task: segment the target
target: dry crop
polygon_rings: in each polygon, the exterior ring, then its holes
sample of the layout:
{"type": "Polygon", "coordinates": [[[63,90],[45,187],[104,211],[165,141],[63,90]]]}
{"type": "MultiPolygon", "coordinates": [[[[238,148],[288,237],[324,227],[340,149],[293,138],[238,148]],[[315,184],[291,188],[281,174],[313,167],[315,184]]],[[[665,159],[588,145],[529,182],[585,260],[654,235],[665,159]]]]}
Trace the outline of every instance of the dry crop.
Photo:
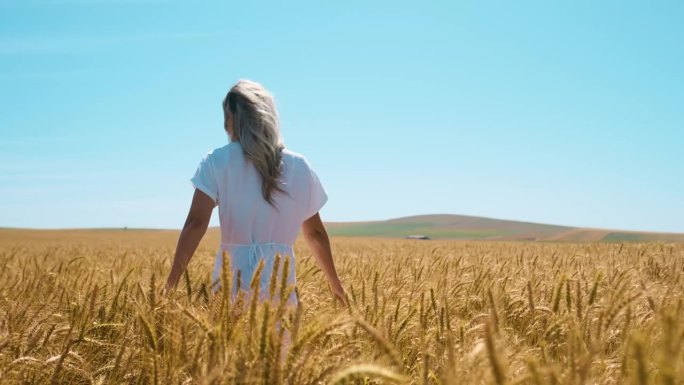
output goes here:
{"type": "MultiPolygon", "coordinates": [[[[169,268],[174,244],[168,239],[154,243],[148,234],[144,239],[91,242],[86,239],[58,242],[23,241],[16,234],[0,243],[0,384],[230,384],[234,383],[293,384],[337,383],[342,384],[479,384],[684,383],[684,244],[575,244],[384,240],[333,238],[334,258],[351,303],[347,309],[336,305],[315,262],[303,242],[296,245],[297,288],[301,305],[293,309],[276,300],[258,304],[249,291],[233,302],[220,291],[213,296],[209,279],[214,253],[213,242],[203,242],[177,292],[162,297],[161,288],[169,268]]],[[[275,297],[295,288],[283,286],[283,275],[273,276],[270,291],[275,297]]],[[[280,265],[293,262],[281,257],[280,265]]]]}

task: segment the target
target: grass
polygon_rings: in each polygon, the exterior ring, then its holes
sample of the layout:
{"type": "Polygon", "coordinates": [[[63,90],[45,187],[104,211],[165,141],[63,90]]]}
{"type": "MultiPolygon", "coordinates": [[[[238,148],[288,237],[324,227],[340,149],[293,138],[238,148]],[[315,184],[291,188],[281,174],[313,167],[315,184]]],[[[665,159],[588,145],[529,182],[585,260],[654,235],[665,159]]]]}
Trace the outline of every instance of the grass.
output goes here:
{"type": "Polygon", "coordinates": [[[627,241],[632,242],[637,242],[642,241],[640,242],[648,241],[648,236],[642,234],[632,233],[624,233],[612,232],[603,237],[602,241],[609,242],[623,242],[627,241]]]}
{"type": "Polygon", "coordinates": [[[388,237],[409,235],[430,227],[429,223],[381,223],[361,223],[349,225],[339,225],[330,227],[329,230],[330,235],[335,236],[367,236],[371,237],[376,236],[383,236],[388,237]]]}
{"type": "Polygon", "coordinates": [[[432,238],[465,239],[477,239],[505,235],[506,232],[499,230],[478,230],[456,229],[450,229],[437,225],[429,223],[391,223],[379,222],[377,223],[362,223],[347,225],[337,225],[329,227],[329,234],[332,236],[357,237],[404,237],[417,234],[428,236],[432,238]]]}
{"type": "Polygon", "coordinates": [[[284,286],[285,277],[272,275],[269,290],[274,302],[258,303],[248,291],[231,302],[222,290],[212,296],[209,281],[214,255],[214,244],[204,242],[178,291],[166,298],[160,294],[173,251],[173,238],[140,237],[131,231],[130,242],[117,235],[112,242],[97,237],[97,243],[81,235],[70,242],[40,241],[33,237],[0,239],[0,377],[2,384],[305,384],[463,384],[580,384],[675,384],[684,382],[684,244],[561,243],[429,241],[333,238],[334,258],[351,303],[349,309],[334,305],[323,275],[302,243],[295,244],[299,307],[292,308],[278,301],[295,288],[284,286]]]}

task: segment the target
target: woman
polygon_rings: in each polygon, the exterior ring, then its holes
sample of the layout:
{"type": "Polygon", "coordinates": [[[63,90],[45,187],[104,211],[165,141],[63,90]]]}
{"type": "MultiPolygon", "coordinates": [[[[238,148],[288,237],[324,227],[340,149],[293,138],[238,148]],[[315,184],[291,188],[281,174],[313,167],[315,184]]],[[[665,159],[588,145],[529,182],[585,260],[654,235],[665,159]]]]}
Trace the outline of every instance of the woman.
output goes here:
{"type": "MultiPolygon", "coordinates": [[[[304,237],[326,277],[336,299],[345,305],[346,297],[333,262],[328,236],[318,212],[327,200],[327,194],[305,157],[284,147],[280,134],[277,112],[271,95],[261,84],[241,79],[232,87],[223,101],[224,127],[230,139],[230,143],[207,154],[200,163],[191,181],[195,190],[189,213],[180,235],[171,271],[166,284],[167,290],[176,287],[181,276],[206,231],[214,207],[219,206],[221,242],[215,261],[212,279],[217,284],[221,273],[223,250],[229,256],[233,277],[232,297],[236,296],[238,289],[238,271],[240,271],[240,288],[248,291],[250,280],[261,258],[265,260],[260,282],[261,300],[265,299],[275,255],[290,256],[288,285],[295,284],[295,257],[293,246],[300,226],[304,237]]],[[[295,305],[298,301],[293,290],[288,302],[295,305]]]]}

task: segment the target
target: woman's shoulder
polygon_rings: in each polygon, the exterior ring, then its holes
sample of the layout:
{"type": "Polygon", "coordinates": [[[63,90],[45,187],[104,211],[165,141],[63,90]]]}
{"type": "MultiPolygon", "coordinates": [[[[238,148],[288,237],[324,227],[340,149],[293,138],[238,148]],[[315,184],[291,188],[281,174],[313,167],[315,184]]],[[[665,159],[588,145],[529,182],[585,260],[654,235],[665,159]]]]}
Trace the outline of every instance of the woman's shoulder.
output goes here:
{"type": "Polygon", "coordinates": [[[231,142],[223,146],[215,148],[206,152],[200,162],[200,167],[204,166],[217,172],[222,172],[226,167],[230,167],[231,164],[238,164],[241,160],[238,154],[242,155],[241,148],[237,142],[231,142]]]}
{"type": "Polygon", "coordinates": [[[304,157],[302,154],[292,150],[293,149],[287,148],[283,148],[282,152],[284,156],[291,158],[303,159],[304,157]]]}
{"type": "MultiPolygon", "coordinates": [[[[216,166],[223,164],[234,163],[242,159],[237,158],[243,158],[243,153],[239,142],[235,141],[227,144],[221,147],[216,148],[206,153],[205,158],[216,166]]],[[[283,148],[282,153],[284,162],[294,164],[303,164],[306,168],[310,167],[309,163],[305,155],[289,148],[283,148]]]]}
{"type": "Polygon", "coordinates": [[[211,150],[206,153],[205,157],[214,161],[226,160],[236,153],[241,152],[241,148],[238,142],[230,142],[225,145],[211,150]]]}
{"type": "Polygon", "coordinates": [[[282,154],[283,152],[283,159],[290,162],[295,163],[302,163],[308,166],[309,165],[308,161],[304,155],[298,152],[292,150],[288,148],[284,148],[282,154]]]}

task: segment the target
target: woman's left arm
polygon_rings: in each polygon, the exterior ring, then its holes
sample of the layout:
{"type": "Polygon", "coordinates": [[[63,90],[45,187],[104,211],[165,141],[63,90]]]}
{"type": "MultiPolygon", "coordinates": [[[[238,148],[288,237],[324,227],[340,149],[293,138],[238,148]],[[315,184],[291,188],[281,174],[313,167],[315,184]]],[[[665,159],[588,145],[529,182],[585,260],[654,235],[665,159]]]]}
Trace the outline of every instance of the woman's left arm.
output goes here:
{"type": "Polygon", "coordinates": [[[198,246],[208,227],[213,209],[216,205],[212,198],[198,189],[195,189],[191,206],[186,221],[180,234],[171,270],[166,283],[166,291],[176,287],[181,277],[198,246]]]}

